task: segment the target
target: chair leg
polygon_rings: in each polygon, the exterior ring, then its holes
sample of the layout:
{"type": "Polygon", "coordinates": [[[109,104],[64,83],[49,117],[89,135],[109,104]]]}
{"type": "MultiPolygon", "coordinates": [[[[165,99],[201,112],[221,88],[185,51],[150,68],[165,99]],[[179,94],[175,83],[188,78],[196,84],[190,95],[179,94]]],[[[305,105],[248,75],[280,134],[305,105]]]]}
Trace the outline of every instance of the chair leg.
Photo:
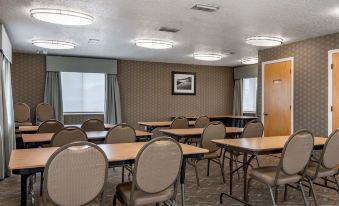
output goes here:
{"type": "Polygon", "coordinates": [[[298,183],[301,191],[304,203],[305,206],[309,205],[307,203],[306,197],[304,191],[303,185],[302,185],[301,181],[298,183]]]}
{"type": "Polygon", "coordinates": [[[284,199],[282,200],[286,201],[287,199],[287,195],[288,189],[287,185],[284,185],[284,199]]]}
{"type": "Polygon", "coordinates": [[[224,185],[226,183],[225,178],[224,172],[224,168],[221,161],[220,160],[219,158],[218,161],[220,166],[221,172],[221,173],[224,185]]]}
{"type": "Polygon", "coordinates": [[[310,185],[310,190],[311,192],[316,206],[318,205],[318,203],[315,192],[314,187],[312,180],[308,177],[307,178],[307,179],[310,185]]]}
{"type": "Polygon", "coordinates": [[[257,156],[255,156],[255,159],[257,163],[257,166],[260,167],[260,166],[257,156]]]}
{"type": "MultiPolygon", "coordinates": [[[[235,155],[236,156],[235,163],[236,168],[238,168],[238,157],[239,156],[235,155]]],[[[238,171],[237,169],[237,174],[239,180],[240,178],[239,169],[238,171]]]]}
{"type": "Polygon", "coordinates": [[[272,203],[273,206],[276,206],[275,198],[273,192],[272,187],[269,185],[267,185],[269,189],[271,197],[272,203]]]}
{"type": "Polygon", "coordinates": [[[195,161],[194,160],[193,164],[195,171],[196,175],[196,179],[198,187],[200,187],[199,174],[198,173],[197,162],[195,161]]]}
{"type": "Polygon", "coordinates": [[[278,190],[279,186],[276,186],[275,189],[275,202],[278,203],[278,190]]]}
{"type": "Polygon", "coordinates": [[[125,174],[124,169],[125,169],[123,165],[122,167],[122,183],[124,183],[124,175],[125,177],[124,172],[125,174]]]}
{"type": "Polygon", "coordinates": [[[40,196],[42,196],[43,185],[44,175],[43,176],[44,172],[41,172],[40,183],[40,196]]]}
{"type": "Polygon", "coordinates": [[[208,159],[207,162],[207,176],[209,176],[210,172],[210,159],[208,159]]]}
{"type": "Polygon", "coordinates": [[[118,196],[114,195],[113,200],[113,206],[116,206],[116,201],[117,197],[118,196]]]}
{"type": "Polygon", "coordinates": [[[333,175],[333,178],[336,183],[337,189],[338,194],[339,192],[339,184],[338,180],[337,180],[335,175],[333,175]]]}

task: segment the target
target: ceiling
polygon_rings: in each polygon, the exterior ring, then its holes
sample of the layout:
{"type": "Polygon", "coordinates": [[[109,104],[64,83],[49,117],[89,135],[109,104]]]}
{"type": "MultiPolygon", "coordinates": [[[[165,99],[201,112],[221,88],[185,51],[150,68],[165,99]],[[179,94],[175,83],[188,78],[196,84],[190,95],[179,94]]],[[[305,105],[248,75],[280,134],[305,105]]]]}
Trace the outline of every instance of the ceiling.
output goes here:
{"type": "Polygon", "coordinates": [[[47,50],[48,54],[85,56],[176,63],[227,66],[240,65],[240,58],[257,56],[258,47],[245,44],[245,39],[250,36],[263,35],[281,37],[285,39],[285,44],[312,37],[339,32],[339,0],[283,0],[235,0],[231,1],[219,0],[160,0],[116,0],[112,1],[102,0],[0,0],[0,22],[5,24],[12,42],[14,50],[18,51],[34,53],[39,49],[31,44],[32,39],[64,40],[76,43],[78,47],[72,50],[47,50]],[[85,26],[68,26],[58,25],[42,22],[30,17],[29,11],[34,8],[56,8],[77,11],[89,14],[95,17],[94,24],[85,26]],[[170,40],[175,42],[174,48],[165,50],[153,50],[137,47],[132,42],[137,38],[152,38],[170,40]],[[230,49],[236,54],[225,56],[221,61],[209,62],[194,60],[192,56],[193,52],[220,52],[224,54],[230,49]],[[210,13],[189,9],[197,3],[217,5],[221,8],[215,12],[210,13]],[[172,27],[180,29],[178,33],[169,33],[158,31],[161,26],[172,27]],[[89,44],[88,40],[93,38],[101,40],[98,45],[89,44]]]}

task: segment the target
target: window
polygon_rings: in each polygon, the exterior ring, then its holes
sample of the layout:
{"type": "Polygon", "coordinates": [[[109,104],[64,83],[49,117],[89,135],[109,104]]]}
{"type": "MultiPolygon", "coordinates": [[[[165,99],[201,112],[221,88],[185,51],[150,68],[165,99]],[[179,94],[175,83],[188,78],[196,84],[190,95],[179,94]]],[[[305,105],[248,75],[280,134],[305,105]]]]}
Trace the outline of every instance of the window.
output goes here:
{"type": "Polygon", "coordinates": [[[243,79],[243,111],[246,112],[256,112],[256,105],[257,87],[257,78],[245,78],[247,79],[243,79]]]}
{"type": "Polygon", "coordinates": [[[104,113],[105,88],[105,74],[101,73],[89,73],[67,72],[62,72],[61,75],[62,92],[64,113],[104,113]]]}

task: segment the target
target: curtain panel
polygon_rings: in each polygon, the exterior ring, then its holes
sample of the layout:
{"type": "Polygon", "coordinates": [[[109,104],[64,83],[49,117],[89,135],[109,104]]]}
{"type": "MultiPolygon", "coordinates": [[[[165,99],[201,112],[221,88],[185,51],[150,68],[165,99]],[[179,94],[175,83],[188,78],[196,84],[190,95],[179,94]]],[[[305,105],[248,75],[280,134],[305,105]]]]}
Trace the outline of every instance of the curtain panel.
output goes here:
{"type": "Polygon", "coordinates": [[[243,114],[242,106],[243,100],[243,93],[242,95],[243,88],[243,83],[242,79],[237,79],[235,80],[234,89],[233,108],[233,115],[237,115],[242,116],[243,114]]]}
{"type": "Polygon", "coordinates": [[[64,122],[63,109],[62,92],[61,81],[61,77],[60,72],[55,72],[47,71],[46,73],[46,77],[44,95],[44,102],[47,103],[51,104],[54,109],[54,115],[56,119],[62,122],[64,122]]]}
{"type": "Polygon", "coordinates": [[[118,124],[122,122],[121,117],[121,110],[120,95],[118,82],[117,77],[117,75],[111,74],[106,74],[105,81],[105,108],[104,119],[105,123],[112,124],[118,124]]]}
{"type": "Polygon", "coordinates": [[[10,175],[10,171],[8,169],[8,165],[10,157],[11,152],[15,147],[15,127],[13,107],[12,91],[11,80],[11,75],[10,62],[6,58],[0,51],[0,180],[10,175]]]}

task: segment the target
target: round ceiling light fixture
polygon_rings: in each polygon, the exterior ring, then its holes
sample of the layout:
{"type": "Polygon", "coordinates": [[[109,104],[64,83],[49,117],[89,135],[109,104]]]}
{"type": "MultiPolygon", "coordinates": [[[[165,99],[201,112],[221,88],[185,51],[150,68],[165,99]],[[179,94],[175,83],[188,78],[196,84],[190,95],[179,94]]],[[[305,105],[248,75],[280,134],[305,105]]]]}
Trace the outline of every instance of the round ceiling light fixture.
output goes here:
{"type": "Polygon", "coordinates": [[[54,9],[40,8],[38,9],[34,9],[30,10],[31,16],[39,20],[51,23],[65,25],[88,25],[93,23],[94,19],[92,16],[83,13],[66,10],[54,9]]]}
{"type": "Polygon", "coordinates": [[[284,39],[276,37],[258,36],[254,36],[256,37],[251,37],[246,39],[246,43],[251,45],[258,46],[268,47],[269,46],[277,46],[282,44],[284,39]]]}
{"type": "Polygon", "coordinates": [[[205,61],[217,61],[221,60],[222,56],[221,54],[209,53],[194,53],[193,55],[195,59],[205,61]]]}
{"type": "Polygon", "coordinates": [[[241,63],[247,65],[253,64],[257,64],[258,62],[258,58],[256,57],[248,57],[250,58],[245,58],[241,59],[241,63]]]}
{"type": "Polygon", "coordinates": [[[174,43],[170,41],[159,40],[143,39],[139,39],[135,40],[135,45],[138,45],[136,46],[152,49],[168,49],[173,47],[174,43]]]}
{"type": "Polygon", "coordinates": [[[63,41],[51,40],[33,40],[32,43],[33,45],[44,48],[51,49],[72,49],[76,47],[76,44],[68,42],[63,41]]]}

